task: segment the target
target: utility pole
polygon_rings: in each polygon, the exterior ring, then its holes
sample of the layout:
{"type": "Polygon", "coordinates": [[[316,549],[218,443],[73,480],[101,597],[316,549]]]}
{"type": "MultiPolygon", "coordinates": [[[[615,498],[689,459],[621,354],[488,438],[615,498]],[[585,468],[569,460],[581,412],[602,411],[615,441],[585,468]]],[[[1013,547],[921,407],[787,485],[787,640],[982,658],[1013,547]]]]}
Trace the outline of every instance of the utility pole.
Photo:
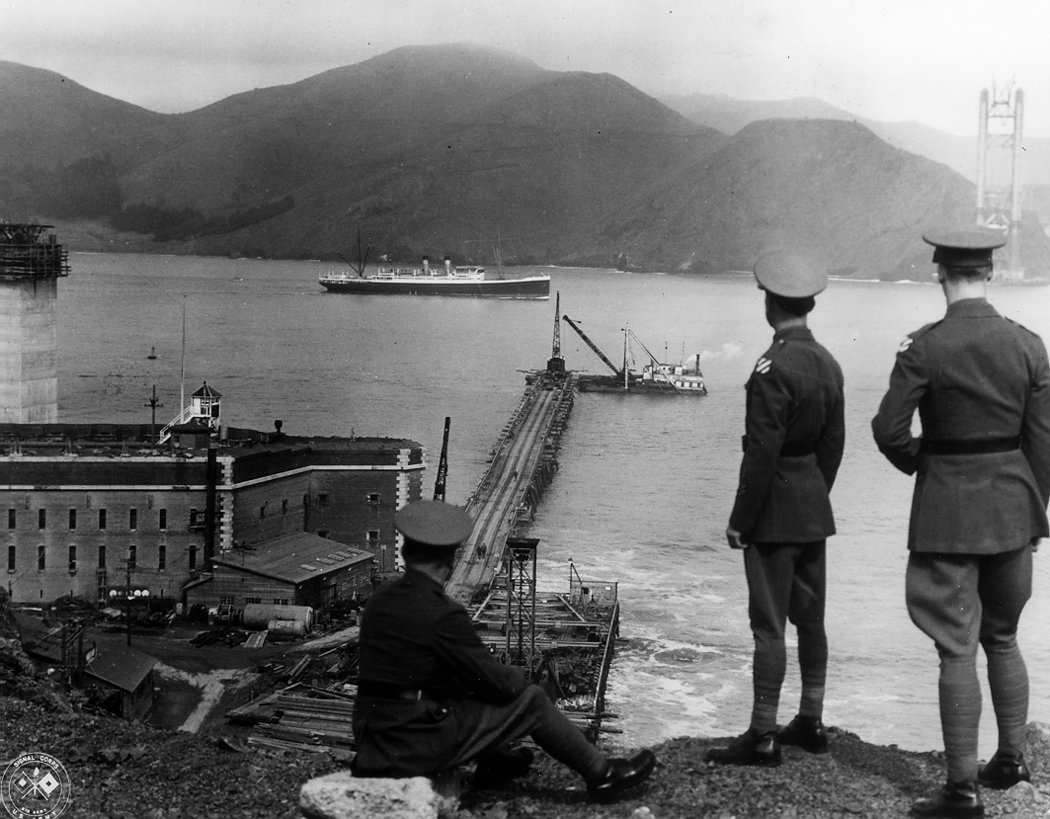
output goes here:
{"type": "Polygon", "coordinates": [[[132,568],[131,561],[131,552],[129,548],[127,555],[126,561],[125,611],[127,643],[128,648],[132,645],[131,636],[131,572],[132,568]]]}
{"type": "Polygon", "coordinates": [[[151,443],[156,443],[157,439],[156,426],[156,411],[158,407],[163,407],[164,405],[158,401],[156,390],[156,385],[154,384],[152,388],[152,398],[143,406],[151,407],[151,443]]]}

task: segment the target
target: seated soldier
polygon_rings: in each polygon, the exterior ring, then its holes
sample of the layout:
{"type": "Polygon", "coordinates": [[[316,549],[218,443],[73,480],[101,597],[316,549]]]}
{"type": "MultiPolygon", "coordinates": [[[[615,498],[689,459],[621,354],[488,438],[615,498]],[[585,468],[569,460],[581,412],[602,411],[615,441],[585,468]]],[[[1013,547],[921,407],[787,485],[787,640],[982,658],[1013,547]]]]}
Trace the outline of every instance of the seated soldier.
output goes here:
{"type": "Polygon", "coordinates": [[[359,645],[360,679],[353,723],[357,752],[352,768],[356,775],[370,777],[430,776],[476,759],[478,767],[475,777],[490,782],[526,774],[532,755],[525,748],[511,754],[504,749],[527,734],[546,752],[584,777],[591,799],[607,803],[648,778],[656,762],[653,752],[645,749],[629,759],[609,759],[596,749],[535,684],[530,684],[523,669],[502,665],[478,638],[465,608],[443,593],[452,572],[457,548],[469,537],[474,522],[462,508],[436,501],[415,501],[395,515],[395,526],[405,538],[402,553],[406,569],[404,576],[370,596],[362,616],[359,645]]]}

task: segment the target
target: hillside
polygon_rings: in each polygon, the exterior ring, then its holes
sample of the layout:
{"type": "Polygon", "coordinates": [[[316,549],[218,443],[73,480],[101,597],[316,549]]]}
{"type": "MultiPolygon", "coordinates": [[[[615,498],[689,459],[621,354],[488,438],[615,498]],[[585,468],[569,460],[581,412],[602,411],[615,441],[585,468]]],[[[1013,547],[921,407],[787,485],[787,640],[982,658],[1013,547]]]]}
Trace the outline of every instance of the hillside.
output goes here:
{"type": "Polygon", "coordinates": [[[761,251],[788,241],[804,243],[840,273],[868,277],[894,275],[919,247],[922,226],[937,218],[970,217],[974,186],[945,167],[893,147],[857,122],[835,121],[834,110],[816,100],[805,101],[803,115],[827,119],[780,119],[798,108],[780,103],[757,112],[770,118],[734,130],[752,109],[741,103],[716,122],[734,135],[697,123],[611,74],[548,71],[516,55],[474,44],[403,48],[288,85],[242,93],[190,113],[164,116],[94,93],[55,73],[0,62],[0,105],[19,114],[0,123],[0,218],[56,223],[72,249],[118,247],[140,251],[294,258],[352,256],[358,227],[376,254],[412,262],[424,254],[491,263],[497,236],[507,262],[610,266],[623,262],[642,269],[705,271],[749,267],[761,251]]]}
{"type": "MultiPolygon", "coordinates": [[[[945,165],[971,181],[976,181],[978,140],[976,136],[961,136],[944,132],[917,122],[885,122],[863,118],[813,98],[798,98],[776,101],[743,101],[721,95],[693,94],[662,97],[661,101],[694,123],[733,134],[752,122],[768,119],[835,119],[860,123],[891,145],[945,165]]],[[[1023,170],[1023,186],[1029,189],[1024,205],[1026,209],[1042,206],[1045,221],[1050,223],[1050,209],[1041,203],[1050,185],[1050,138],[1026,137],[1024,141],[1023,170]]],[[[975,130],[977,117],[975,111],[974,120],[975,130]]]]}
{"type": "MultiPolygon", "coordinates": [[[[657,228],[632,232],[628,245],[632,257],[660,257],[678,248],[678,262],[702,269],[749,269],[756,257],[770,247],[803,247],[838,275],[887,278],[905,258],[926,247],[921,240],[921,225],[970,217],[971,184],[942,166],[887,145],[859,124],[832,120],[767,120],[747,125],[707,159],[653,195],[635,204],[612,229],[631,230],[635,213],[646,212],[657,228]]],[[[664,257],[669,265],[677,260],[664,257]]]]}

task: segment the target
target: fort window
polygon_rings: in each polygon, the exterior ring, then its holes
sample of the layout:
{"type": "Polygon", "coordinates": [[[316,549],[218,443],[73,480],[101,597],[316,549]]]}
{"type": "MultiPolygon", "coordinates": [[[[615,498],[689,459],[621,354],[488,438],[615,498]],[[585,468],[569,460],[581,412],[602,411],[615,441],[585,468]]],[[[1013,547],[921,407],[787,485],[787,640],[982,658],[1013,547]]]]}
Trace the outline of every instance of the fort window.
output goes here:
{"type": "Polygon", "coordinates": [[[70,545],[68,548],[68,570],[70,574],[75,574],[77,570],[77,549],[76,545],[70,545]]]}
{"type": "Polygon", "coordinates": [[[98,568],[101,570],[106,568],[106,546],[101,544],[98,548],[98,568]]]}
{"type": "Polygon", "coordinates": [[[318,493],[318,504],[322,506],[328,505],[329,497],[328,493],[318,493]]]}
{"type": "Polygon", "coordinates": [[[127,553],[127,564],[129,569],[134,570],[137,566],[137,545],[129,545],[127,553]]]}
{"type": "Polygon", "coordinates": [[[129,511],[129,528],[132,532],[137,530],[137,509],[131,508],[129,511]]]}
{"type": "Polygon", "coordinates": [[[159,509],[159,529],[164,532],[167,528],[167,509],[159,509]]]}
{"type": "Polygon", "coordinates": [[[367,503],[370,507],[377,508],[380,506],[380,494],[375,492],[367,494],[367,503]]]}
{"type": "Polygon", "coordinates": [[[289,605],[289,598],[273,598],[273,605],[289,605]]]}
{"type": "Polygon", "coordinates": [[[261,597],[250,596],[252,597],[245,597],[245,604],[260,604],[263,602],[261,597]]]}
{"type": "Polygon", "coordinates": [[[159,544],[158,549],[158,571],[166,571],[166,544],[159,544]]]}
{"type": "Polygon", "coordinates": [[[10,508],[8,512],[8,529],[16,529],[16,511],[14,508],[10,508]]]}
{"type": "Polygon", "coordinates": [[[38,571],[42,571],[46,570],[46,546],[42,544],[38,546],[38,571]]]}
{"type": "Polygon", "coordinates": [[[191,508],[189,514],[189,525],[191,528],[197,526],[198,520],[198,510],[195,508],[191,508]]]}
{"type": "Polygon", "coordinates": [[[7,569],[9,573],[13,573],[16,568],[16,547],[13,545],[9,545],[8,548],[7,569]]]}
{"type": "Polygon", "coordinates": [[[69,530],[75,530],[77,525],[77,510],[72,507],[69,511],[69,530]]]}
{"type": "Polygon", "coordinates": [[[369,530],[366,535],[368,546],[373,547],[379,542],[380,532],[377,530],[369,530]]]}
{"type": "Polygon", "coordinates": [[[327,538],[329,534],[329,530],[319,530],[317,533],[318,536],[322,538],[327,538]]]}
{"type": "Polygon", "coordinates": [[[46,528],[46,509],[38,509],[38,528],[42,530],[46,528]]]}
{"type": "Polygon", "coordinates": [[[99,509],[99,522],[98,526],[99,530],[105,530],[107,527],[107,513],[106,509],[99,509]]]}
{"type": "Polygon", "coordinates": [[[260,507],[260,510],[259,515],[260,519],[264,519],[266,516],[266,504],[265,504],[260,507]]]}
{"type": "Polygon", "coordinates": [[[191,545],[189,548],[188,559],[188,567],[191,571],[195,570],[196,566],[197,549],[195,545],[191,545]]]}
{"type": "Polygon", "coordinates": [[[287,499],[283,500],[282,501],[282,515],[286,515],[288,510],[288,503],[287,499]]]}

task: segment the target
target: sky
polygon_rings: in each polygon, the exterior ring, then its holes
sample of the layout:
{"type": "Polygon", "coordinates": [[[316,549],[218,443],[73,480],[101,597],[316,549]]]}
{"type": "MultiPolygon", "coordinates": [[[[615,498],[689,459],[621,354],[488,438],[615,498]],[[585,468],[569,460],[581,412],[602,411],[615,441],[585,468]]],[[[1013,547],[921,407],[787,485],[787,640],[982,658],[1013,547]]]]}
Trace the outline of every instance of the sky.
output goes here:
{"type": "Polygon", "coordinates": [[[162,113],[186,112],[239,92],[297,81],[332,68],[354,64],[404,45],[468,42],[492,45],[525,56],[548,70],[613,73],[652,96],[703,93],[756,101],[814,97],[862,117],[885,121],[916,121],[957,135],[977,134],[980,90],[1024,90],[1024,136],[1050,136],[1050,2],[1039,0],[529,0],[0,0],[0,59],[55,71],[93,90],[162,113]]]}

